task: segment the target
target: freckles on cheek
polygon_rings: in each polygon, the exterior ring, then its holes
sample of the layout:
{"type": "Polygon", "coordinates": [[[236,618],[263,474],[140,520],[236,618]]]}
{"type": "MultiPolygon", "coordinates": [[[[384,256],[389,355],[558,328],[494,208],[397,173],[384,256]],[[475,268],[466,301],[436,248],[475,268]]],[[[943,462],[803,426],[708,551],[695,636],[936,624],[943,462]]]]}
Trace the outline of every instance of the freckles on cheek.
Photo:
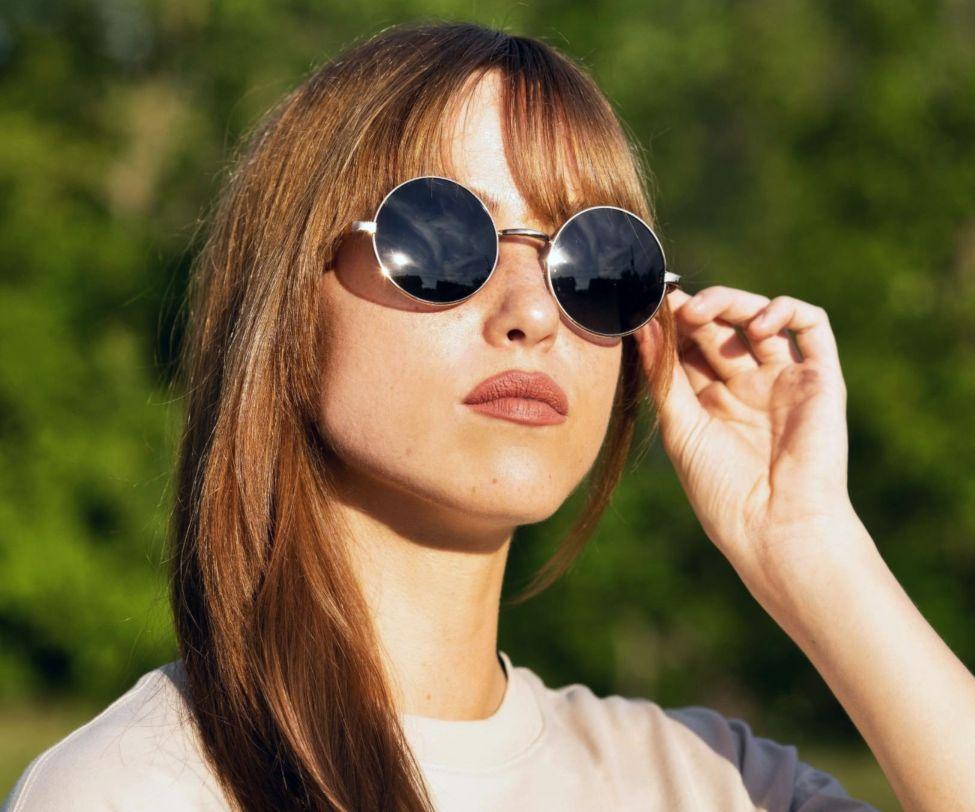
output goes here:
{"type": "Polygon", "coordinates": [[[449,394],[442,382],[428,380],[429,370],[425,373],[415,366],[396,362],[394,353],[382,360],[373,358],[360,357],[360,363],[350,366],[342,377],[334,381],[333,404],[336,409],[335,422],[340,424],[346,442],[357,447],[370,456],[385,458],[392,465],[397,460],[426,465],[429,458],[449,436],[451,415],[444,411],[451,406],[449,394]]]}
{"type": "Polygon", "coordinates": [[[598,359],[601,363],[593,366],[588,379],[577,389],[578,397],[575,425],[571,434],[575,441],[574,446],[584,459],[594,458],[605,439],[612,414],[612,410],[617,384],[618,364],[607,363],[604,359],[598,359]]]}

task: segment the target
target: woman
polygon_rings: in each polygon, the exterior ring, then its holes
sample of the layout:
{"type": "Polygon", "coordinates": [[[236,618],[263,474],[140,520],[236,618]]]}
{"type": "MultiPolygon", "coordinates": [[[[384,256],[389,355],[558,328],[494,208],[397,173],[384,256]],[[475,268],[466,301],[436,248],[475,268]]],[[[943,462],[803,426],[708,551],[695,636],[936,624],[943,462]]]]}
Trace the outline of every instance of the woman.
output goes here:
{"type": "Polygon", "coordinates": [[[975,680],[923,620],[886,567],[847,497],[844,383],[826,313],[814,304],[716,286],[689,296],[664,271],[639,160],[607,102],[584,71],[546,44],[462,23],[393,27],[331,60],[282,101],[255,132],[232,173],[194,273],[184,353],[187,417],[174,518],[171,591],[181,658],[146,674],[107,710],[30,763],[8,800],[10,810],[57,809],[861,809],[832,777],[798,760],[796,748],[754,736],[746,723],[698,706],[664,710],[650,700],[597,696],[578,683],[553,690],[497,648],[497,618],[506,557],[516,527],[547,519],[584,480],[589,501],[572,534],[520,599],[537,593],[565,571],[599,518],[625,463],[640,401],[650,394],[663,444],[703,527],[754,595],[813,661],[862,733],[907,809],[961,809],[975,794],[975,680]],[[599,261],[601,281],[578,256],[588,249],[599,261]],[[630,268],[608,282],[602,269],[630,268]]]}

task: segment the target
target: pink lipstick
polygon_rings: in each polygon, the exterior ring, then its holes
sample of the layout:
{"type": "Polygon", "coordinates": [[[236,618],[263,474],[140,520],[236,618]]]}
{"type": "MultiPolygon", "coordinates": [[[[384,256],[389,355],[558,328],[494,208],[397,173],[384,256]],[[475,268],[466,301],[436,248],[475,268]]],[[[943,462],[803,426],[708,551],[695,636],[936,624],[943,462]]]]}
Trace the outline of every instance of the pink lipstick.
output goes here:
{"type": "Polygon", "coordinates": [[[467,395],[463,402],[479,413],[527,425],[552,425],[564,422],[568,412],[568,400],[566,394],[551,377],[541,372],[529,372],[518,370],[509,370],[483,380],[467,395]]]}

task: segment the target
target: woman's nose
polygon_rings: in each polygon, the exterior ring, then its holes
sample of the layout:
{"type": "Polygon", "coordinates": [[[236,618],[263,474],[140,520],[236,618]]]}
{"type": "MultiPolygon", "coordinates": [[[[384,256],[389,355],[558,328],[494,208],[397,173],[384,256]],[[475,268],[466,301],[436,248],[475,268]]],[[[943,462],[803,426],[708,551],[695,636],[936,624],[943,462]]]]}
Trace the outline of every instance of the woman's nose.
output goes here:
{"type": "Polygon", "coordinates": [[[490,294],[486,298],[485,328],[489,342],[501,345],[515,340],[531,345],[546,340],[551,342],[557,333],[561,312],[548,287],[544,257],[547,242],[534,236],[520,235],[503,235],[499,240],[498,266],[487,284],[490,294]]]}

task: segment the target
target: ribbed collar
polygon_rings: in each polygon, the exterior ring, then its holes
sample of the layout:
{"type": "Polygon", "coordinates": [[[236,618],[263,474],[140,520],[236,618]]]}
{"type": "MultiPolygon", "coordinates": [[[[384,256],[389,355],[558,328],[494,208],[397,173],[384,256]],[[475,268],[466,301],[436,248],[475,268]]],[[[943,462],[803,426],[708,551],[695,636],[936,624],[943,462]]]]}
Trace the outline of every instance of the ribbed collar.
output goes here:
{"type": "Polygon", "coordinates": [[[400,714],[402,726],[416,758],[425,767],[472,771],[485,771],[501,766],[524,752],[540,735],[544,727],[542,712],[534,690],[520,670],[514,667],[505,651],[497,650],[507,676],[507,685],[501,704],[491,716],[474,720],[444,720],[412,714],[400,714]]]}

